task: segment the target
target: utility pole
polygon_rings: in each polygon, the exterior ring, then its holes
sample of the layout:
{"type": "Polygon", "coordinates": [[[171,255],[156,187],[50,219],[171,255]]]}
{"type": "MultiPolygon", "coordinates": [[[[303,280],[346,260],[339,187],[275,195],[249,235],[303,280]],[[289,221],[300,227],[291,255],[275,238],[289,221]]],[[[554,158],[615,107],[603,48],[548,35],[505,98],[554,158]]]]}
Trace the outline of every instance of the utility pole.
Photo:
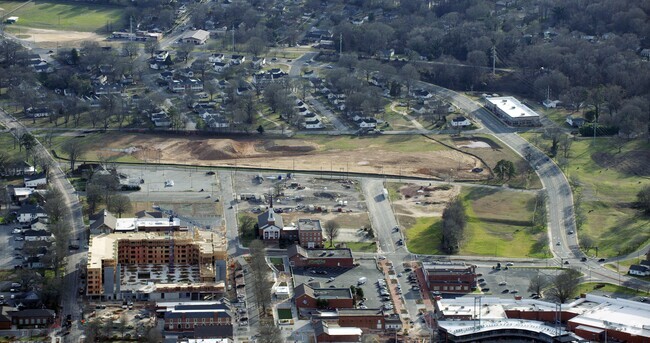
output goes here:
{"type": "Polygon", "coordinates": [[[343,43],[342,37],[342,33],[340,33],[339,46],[339,58],[342,54],[342,41],[343,43]]]}
{"type": "Polygon", "coordinates": [[[492,51],[492,60],[493,58],[492,65],[492,74],[495,75],[496,73],[496,69],[495,71],[496,65],[496,48],[493,44],[492,51]]]}
{"type": "Polygon", "coordinates": [[[235,28],[233,23],[232,30],[232,50],[234,53],[235,49],[235,28]]]}

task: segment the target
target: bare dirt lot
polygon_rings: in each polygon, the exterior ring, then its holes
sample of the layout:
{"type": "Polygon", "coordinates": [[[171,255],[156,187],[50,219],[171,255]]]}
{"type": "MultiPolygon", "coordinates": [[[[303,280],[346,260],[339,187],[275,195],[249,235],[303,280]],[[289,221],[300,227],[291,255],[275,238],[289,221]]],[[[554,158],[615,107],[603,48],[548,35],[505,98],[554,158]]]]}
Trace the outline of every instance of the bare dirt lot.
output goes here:
{"type": "Polygon", "coordinates": [[[375,173],[408,176],[447,178],[451,175],[456,179],[482,180],[488,177],[488,172],[472,173],[473,168],[486,168],[479,159],[461,152],[450,150],[442,146],[416,138],[405,141],[400,137],[381,138],[353,141],[346,138],[290,139],[225,139],[127,134],[93,135],[88,142],[94,152],[117,158],[130,154],[138,160],[165,163],[186,163],[196,165],[250,167],[289,170],[303,170],[327,172],[342,172],[375,173]]]}
{"type": "Polygon", "coordinates": [[[44,48],[50,48],[54,49],[58,46],[74,46],[78,45],[83,41],[104,41],[106,37],[92,32],[67,31],[31,28],[22,27],[19,34],[15,34],[19,38],[34,43],[38,43],[38,46],[44,48]]]}
{"type": "Polygon", "coordinates": [[[459,195],[460,191],[460,186],[434,184],[430,185],[427,183],[411,183],[406,185],[396,184],[390,184],[387,186],[398,189],[399,199],[392,199],[394,210],[398,215],[417,217],[441,216],[444,209],[451,199],[459,195]]]}

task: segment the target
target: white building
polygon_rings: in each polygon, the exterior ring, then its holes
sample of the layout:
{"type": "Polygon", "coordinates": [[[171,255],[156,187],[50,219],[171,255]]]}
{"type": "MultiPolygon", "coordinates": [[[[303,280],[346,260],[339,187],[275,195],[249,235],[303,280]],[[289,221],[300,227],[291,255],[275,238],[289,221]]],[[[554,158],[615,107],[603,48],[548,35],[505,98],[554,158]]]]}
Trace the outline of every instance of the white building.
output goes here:
{"type": "Polygon", "coordinates": [[[511,126],[540,126],[540,119],[539,114],[520,102],[520,101],[513,97],[485,97],[485,107],[489,109],[505,123],[511,126]]]}

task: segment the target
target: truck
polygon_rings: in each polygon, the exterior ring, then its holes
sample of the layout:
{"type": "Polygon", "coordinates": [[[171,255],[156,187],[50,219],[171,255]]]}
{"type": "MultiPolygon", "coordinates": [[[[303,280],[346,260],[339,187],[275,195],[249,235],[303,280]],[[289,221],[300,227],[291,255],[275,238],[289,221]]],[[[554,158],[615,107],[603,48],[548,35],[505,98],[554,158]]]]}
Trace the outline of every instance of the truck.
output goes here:
{"type": "Polygon", "coordinates": [[[385,188],[382,189],[382,194],[384,198],[384,199],[388,199],[389,192],[387,192],[389,191],[385,188]]]}

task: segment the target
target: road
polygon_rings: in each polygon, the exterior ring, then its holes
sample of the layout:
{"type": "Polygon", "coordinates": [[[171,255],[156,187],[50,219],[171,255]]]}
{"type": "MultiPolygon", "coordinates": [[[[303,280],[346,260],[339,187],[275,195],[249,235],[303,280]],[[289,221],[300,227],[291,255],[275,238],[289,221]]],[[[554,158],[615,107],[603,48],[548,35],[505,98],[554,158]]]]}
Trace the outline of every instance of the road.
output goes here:
{"type": "MultiPolygon", "coordinates": [[[[86,243],[85,230],[85,226],[83,220],[82,208],[75,190],[66,178],[64,173],[57,162],[50,154],[46,148],[37,140],[38,143],[35,149],[35,153],[39,153],[48,158],[50,167],[50,177],[49,181],[51,186],[59,190],[63,196],[66,213],[63,220],[67,221],[70,228],[70,238],[78,239],[86,243]]],[[[83,248],[75,251],[71,251],[68,256],[63,279],[63,293],[61,297],[62,318],[71,315],[74,322],[70,335],[64,337],[67,342],[77,342],[81,332],[78,328],[79,324],[78,320],[81,319],[81,308],[78,301],[79,277],[79,270],[85,260],[86,252],[83,248]]],[[[23,125],[4,111],[0,109],[0,122],[15,135],[19,136],[26,131],[23,125]]],[[[68,244],[68,242],[62,242],[62,244],[68,244]]]]}

